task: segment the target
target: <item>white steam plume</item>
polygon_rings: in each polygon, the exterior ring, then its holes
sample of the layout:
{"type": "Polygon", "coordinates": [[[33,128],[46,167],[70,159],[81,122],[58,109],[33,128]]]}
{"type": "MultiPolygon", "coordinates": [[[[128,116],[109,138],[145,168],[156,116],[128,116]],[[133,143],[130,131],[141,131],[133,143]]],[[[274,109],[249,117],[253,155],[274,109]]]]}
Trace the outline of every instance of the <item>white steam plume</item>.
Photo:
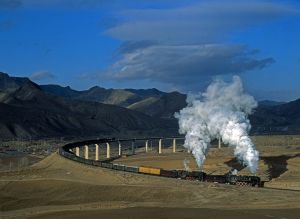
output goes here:
{"type": "Polygon", "coordinates": [[[189,165],[190,161],[185,158],[183,162],[184,168],[186,171],[190,171],[189,165]]]}
{"type": "Polygon", "coordinates": [[[224,143],[234,147],[234,154],[240,162],[249,167],[250,171],[256,173],[259,154],[248,135],[251,127],[248,116],[257,105],[257,103],[252,96],[244,93],[241,80],[238,76],[234,76],[232,83],[227,83],[221,80],[214,81],[207,89],[204,93],[197,95],[188,95],[187,102],[188,106],[174,115],[179,121],[179,131],[181,134],[185,134],[185,140],[184,147],[192,151],[192,152],[200,169],[203,166],[211,141],[215,139],[221,138],[224,143]]]}

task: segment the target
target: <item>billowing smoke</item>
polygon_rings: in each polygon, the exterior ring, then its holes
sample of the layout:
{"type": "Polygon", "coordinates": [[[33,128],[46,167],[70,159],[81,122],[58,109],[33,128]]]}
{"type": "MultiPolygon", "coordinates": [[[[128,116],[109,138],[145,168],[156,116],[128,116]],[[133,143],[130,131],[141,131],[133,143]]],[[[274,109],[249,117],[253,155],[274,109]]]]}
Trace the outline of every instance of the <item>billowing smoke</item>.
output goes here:
{"type": "Polygon", "coordinates": [[[234,76],[232,83],[227,83],[221,80],[216,80],[210,85],[204,93],[197,95],[188,95],[187,102],[188,106],[174,115],[179,121],[179,131],[181,134],[185,134],[185,140],[184,147],[191,151],[196,160],[198,167],[202,168],[203,165],[212,140],[220,138],[226,144],[234,148],[234,154],[240,162],[248,167],[252,173],[256,173],[259,156],[259,154],[248,135],[251,127],[248,116],[258,104],[251,95],[244,93],[243,86],[241,80],[238,76],[234,76]]]}
{"type": "Polygon", "coordinates": [[[231,175],[237,175],[238,171],[237,169],[232,169],[230,172],[231,175]]]}
{"type": "Polygon", "coordinates": [[[186,171],[190,171],[189,165],[190,161],[185,158],[183,162],[184,168],[186,171]]]}

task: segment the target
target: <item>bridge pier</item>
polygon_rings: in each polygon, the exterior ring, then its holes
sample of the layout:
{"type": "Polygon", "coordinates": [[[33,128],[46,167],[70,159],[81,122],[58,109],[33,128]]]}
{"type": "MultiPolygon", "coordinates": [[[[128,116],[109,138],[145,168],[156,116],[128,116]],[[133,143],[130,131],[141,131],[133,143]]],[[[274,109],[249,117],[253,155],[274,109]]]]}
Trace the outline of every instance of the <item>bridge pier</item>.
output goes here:
{"type": "Polygon", "coordinates": [[[148,140],[146,140],[145,143],[145,152],[148,152],[148,140]]]}
{"type": "Polygon", "coordinates": [[[218,141],[218,147],[220,150],[221,146],[221,138],[219,136],[218,141]]]}
{"type": "Polygon", "coordinates": [[[79,158],[80,154],[80,150],[78,146],[77,148],[76,146],[75,151],[76,156],[78,156],[79,158]]]}
{"type": "Polygon", "coordinates": [[[173,141],[173,153],[177,152],[176,151],[176,138],[174,138],[173,141]]]}
{"type": "Polygon", "coordinates": [[[120,140],[119,142],[119,156],[123,155],[122,154],[122,146],[120,140]]]}
{"type": "Polygon", "coordinates": [[[162,152],[162,139],[159,139],[159,150],[158,151],[160,155],[162,152]]]}
{"type": "Polygon", "coordinates": [[[95,160],[98,161],[99,159],[99,145],[97,144],[95,144],[95,160]]]}
{"type": "Polygon", "coordinates": [[[89,159],[89,156],[88,145],[83,146],[85,147],[85,159],[89,159]]]}
{"type": "Polygon", "coordinates": [[[110,158],[110,145],[107,141],[106,145],[107,147],[107,153],[106,158],[110,158]]]}

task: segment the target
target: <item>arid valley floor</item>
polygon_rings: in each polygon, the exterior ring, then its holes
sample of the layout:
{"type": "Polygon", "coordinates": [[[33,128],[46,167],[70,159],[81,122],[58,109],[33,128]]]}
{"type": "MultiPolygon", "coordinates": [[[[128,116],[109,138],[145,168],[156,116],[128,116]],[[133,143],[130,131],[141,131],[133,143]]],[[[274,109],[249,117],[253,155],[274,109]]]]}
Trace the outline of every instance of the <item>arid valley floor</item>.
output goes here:
{"type": "MultiPolygon", "coordinates": [[[[234,186],[166,178],[114,171],[80,164],[62,157],[55,153],[27,168],[16,171],[0,171],[0,218],[258,218],[299,218],[300,212],[300,153],[299,146],[281,146],[259,146],[260,156],[259,171],[257,175],[266,181],[264,188],[234,186]]],[[[132,156],[124,157],[114,162],[135,165],[143,165],[173,169],[183,169],[183,159],[190,160],[189,167],[194,170],[196,166],[192,155],[185,152],[172,153],[170,149],[165,149],[163,154],[159,155],[154,152],[146,153],[138,153],[132,156]]],[[[233,156],[232,149],[225,147],[220,149],[215,148],[211,150],[204,166],[204,171],[208,173],[226,173],[232,168],[240,168],[233,156]]],[[[249,174],[245,169],[241,169],[239,174],[249,174]]]]}

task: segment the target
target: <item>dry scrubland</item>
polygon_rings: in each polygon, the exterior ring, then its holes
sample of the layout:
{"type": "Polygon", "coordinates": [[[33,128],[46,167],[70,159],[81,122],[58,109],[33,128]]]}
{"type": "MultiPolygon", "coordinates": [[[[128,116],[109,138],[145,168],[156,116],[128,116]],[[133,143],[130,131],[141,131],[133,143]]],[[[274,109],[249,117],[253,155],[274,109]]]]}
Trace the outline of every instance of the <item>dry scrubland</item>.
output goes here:
{"type": "MultiPolygon", "coordinates": [[[[265,180],[273,179],[265,184],[266,188],[239,187],[235,186],[187,181],[113,171],[95,167],[87,166],[65,159],[54,153],[30,167],[18,171],[0,172],[0,218],[129,218],[229,218],[299,218],[300,210],[300,145],[298,136],[287,137],[289,142],[285,143],[285,137],[265,137],[254,137],[261,155],[258,175],[265,180]]],[[[191,154],[184,152],[171,153],[171,149],[165,147],[164,154],[160,155],[154,152],[146,154],[139,152],[135,155],[122,158],[114,162],[127,164],[156,166],[170,169],[177,168],[183,168],[183,159],[190,160],[189,167],[194,170],[196,166],[191,154]]],[[[247,170],[238,164],[232,155],[232,150],[225,147],[219,150],[215,148],[210,152],[204,167],[205,172],[223,173],[233,168],[239,169],[241,174],[248,174],[247,170]]]]}
{"type": "Polygon", "coordinates": [[[33,140],[29,140],[23,141],[20,139],[5,141],[0,142],[0,171],[18,171],[31,165],[39,161],[48,156],[57,150],[61,146],[67,143],[69,141],[62,139],[33,140]]]}

